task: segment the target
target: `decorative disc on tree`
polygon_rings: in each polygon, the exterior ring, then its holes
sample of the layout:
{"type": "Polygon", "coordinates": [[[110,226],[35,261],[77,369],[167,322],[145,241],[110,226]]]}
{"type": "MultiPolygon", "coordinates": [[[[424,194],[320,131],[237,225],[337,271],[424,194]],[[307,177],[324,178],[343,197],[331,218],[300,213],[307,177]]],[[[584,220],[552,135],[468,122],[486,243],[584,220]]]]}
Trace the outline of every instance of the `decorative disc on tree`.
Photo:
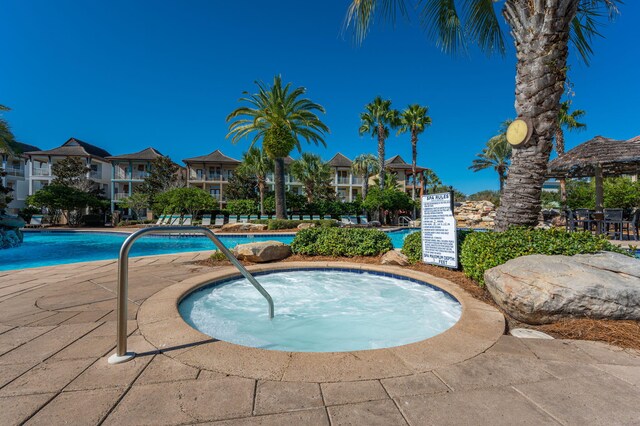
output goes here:
{"type": "Polygon", "coordinates": [[[523,117],[521,117],[516,119],[511,123],[507,129],[506,136],[507,140],[512,147],[517,147],[524,146],[530,139],[532,135],[533,129],[532,123],[530,119],[523,117]]]}

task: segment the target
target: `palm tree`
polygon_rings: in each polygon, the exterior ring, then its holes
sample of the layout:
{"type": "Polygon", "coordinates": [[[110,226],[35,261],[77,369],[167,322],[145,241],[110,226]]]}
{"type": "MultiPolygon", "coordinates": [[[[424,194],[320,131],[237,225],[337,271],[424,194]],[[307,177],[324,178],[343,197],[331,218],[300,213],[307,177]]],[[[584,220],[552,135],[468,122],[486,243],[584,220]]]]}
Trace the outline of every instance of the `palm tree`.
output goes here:
{"type": "Polygon", "coordinates": [[[499,175],[500,187],[500,192],[502,195],[504,189],[504,185],[507,175],[512,154],[512,148],[506,137],[506,130],[511,123],[511,120],[507,120],[501,124],[500,133],[487,141],[486,146],[476,157],[469,168],[476,172],[489,168],[493,168],[499,175]]]}
{"type": "MultiPolygon", "coordinates": [[[[560,156],[564,155],[565,151],[564,136],[564,129],[570,131],[586,129],[586,124],[578,121],[580,119],[586,115],[586,111],[582,110],[575,110],[570,113],[570,101],[566,100],[560,104],[560,108],[558,116],[558,124],[555,133],[555,144],[556,153],[560,156]]],[[[561,202],[565,205],[567,196],[566,189],[566,180],[563,178],[559,180],[560,184],[561,202]]]]}
{"type": "Polygon", "coordinates": [[[331,179],[331,168],[327,163],[323,162],[319,155],[308,153],[303,153],[300,159],[293,162],[290,167],[290,172],[297,180],[303,184],[308,203],[312,203],[317,192],[321,192],[324,186],[329,186],[331,179]]]}
{"type": "MultiPolygon", "coordinates": [[[[413,104],[408,106],[401,114],[400,119],[400,127],[397,134],[408,132],[411,132],[412,157],[412,174],[414,181],[412,189],[412,198],[415,202],[416,197],[415,188],[417,172],[416,171],[418,135],[424,131],[428,127],[432,124],[431,118],[428,114],[428,106],[421,106],[417,104],[413,104]]],[[[415,207],[414,209],[414,216],[415,214],[415,207]]]]}
{"type": "Polygon", "coordinates": [[[385,141],[389,134],[389,129],[397,127],[398,123],[398,111],[391,109],[391,100],[384,100],[378,95],[372,102],[365,106],[366,112],[361,113],[361,125],[359,129],[359,134],[371,133],[372,137],[377,137],[378,141],[378,163],[380,176],[379,180],[381,189],[384,189],[384,182],[385,178],[384,173],[380,173],[385,169],[385,141]]]}
{"type": "MultiPolygon", "coordinates": [[[[15,139],[13,134],[8,123],[5,119],[0,116],[0,152],[11,153],[13,150],[13,144],[15,143],[15,139]]],[[[9,111],[10,108],[0,104],[0,111],[9,111]]]]}
{"type": "Polygon", "coordinates": [[[375,20],[375,13],[382,13],[393,20],[397,14],[406,15],[413,9],[420,14],[419,21],[445,52],[454,53],[460,50],[465,51],[469,42],[475,43],[487,53],[505,53],[505,40],[498,16],[498,8],[506,21],[514,41],[517,60],[516,73],[515,108],[518,117],[526,117],[532,122],[534,130],[528,144],[515,150],[496,219],[496,230],[504,230],[513,225],[530,226],[537,224],[541,206],[540,197],[546,173],[568,68],[567,63],[570,42],[587,64],[592,52],[591,39],[599,34],[599,16],[614,17],[622,0],[511,0],[496,1],[482,0],[419,0],[415,8],[407,8],[404,0],[352,0],[345,21],[347,27],[354,26],[357,41],[362,41],[375,20]]]}
{"type": "Polygon", "coordinates": [[[363,181],[363,193],[362,198],[366,199],[369,183],[368,183],[370,176],[374,175],[379,173],[379,165],[375,156],[372,154],[365,153],[367,154],[361,154],[356,157],[352,163],[352,173],[362,177],[363,181]]]}
{"type": "Polygon", "coordinates": [[[275,76],[272,85],[268,86],[261,82],[254,82],[258,87],[258,93],[252,94],[244,92],[245,96],[239,101],[249,105],[238,108],[227,116],[227,122],[236,119],[229,126],[227,137],[231,136],[233,144],[253,133],[250,148],[258,141],[262,139],[262,148],[275,163],[275,183],[276,217],[284,219],[286,215],[284,177],[285,173],[284,160],[295,147],[301,152],[300,137],[309,143],[325,145],[324,134],[329,132],[329,128],[318,117],[317,112],[325,113],[325,109],[320,105],[306,98],[301,98],[306,92],[304,86],[292,89],[290,82],[283,86],[281,76],[275,76]]]}
{"type": "Polygon", "coordinates": [[[251,147],[243,156],[242,163],[240,167],[248,172],[249,175],[254,175],[257,180],[258,188],[260,199],[260,214],[264,217],[264,199],[266,187],[267,174],[274,170],[274,161],[261,149],[257,147],[251,147]]]}
{"type": "Polygon", "coordinates": [[[384,185],[383,190],[391,190],[396,191],[400,190],[400,186],[398,182],[398,177],[396,172],[384,171],[383,173],[379,174],[379,176],[373,179],[373,180],[376,185],[380,185],[380,177],[383,176],[384,181],[384,185]]]}

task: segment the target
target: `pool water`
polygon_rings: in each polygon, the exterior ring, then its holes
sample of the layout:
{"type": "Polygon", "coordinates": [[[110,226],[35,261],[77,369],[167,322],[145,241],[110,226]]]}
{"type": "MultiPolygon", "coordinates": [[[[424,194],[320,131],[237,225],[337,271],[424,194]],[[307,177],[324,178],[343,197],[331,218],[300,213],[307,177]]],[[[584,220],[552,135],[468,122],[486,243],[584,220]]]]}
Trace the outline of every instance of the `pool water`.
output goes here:
{"type": "MultiPolygon", "coordinates": [[[[100,260],[117,259],[120,247],[128,235],[124,233],[74,232],[63,232],[59,231],[45,232],[25,232],[23,244],[16,248],[0,250],[0,270],[10,270],[100,260]]],[[[132,247],[131,256],[140,256],[211,250],[215,249],[214,244],[205,236],[146,236],[139,239],[132,247]]],[[[218,235],[225,246],[231,248],[237,245],[255,241],[275,240],[288,244],[292,241],[294,235],[257,235],[235,236],[222,234],[218,235]]],[[[412,231],[404,230],[388,233],[395,247],[401,247],[405,236],[412,231]]]]}
{"type": "Polygon", "coordinates": [[[297,270],[293,271],[267,273],[258,277],[259,282],[272,296],[275,306],[275,317],[269,321],[266,301],[246,279],[240,278],[198,290],[186,297],[179,305],[180,312],[185,321],[198,330],[212,337],[236,344],[264,349],[306,352],[332,352],[375,349],[402,345],[420,341],[438,334],[453,326],[461,317],[461,304],[446,292],[422,283],[396,276],[334,270],[297,270]]]}

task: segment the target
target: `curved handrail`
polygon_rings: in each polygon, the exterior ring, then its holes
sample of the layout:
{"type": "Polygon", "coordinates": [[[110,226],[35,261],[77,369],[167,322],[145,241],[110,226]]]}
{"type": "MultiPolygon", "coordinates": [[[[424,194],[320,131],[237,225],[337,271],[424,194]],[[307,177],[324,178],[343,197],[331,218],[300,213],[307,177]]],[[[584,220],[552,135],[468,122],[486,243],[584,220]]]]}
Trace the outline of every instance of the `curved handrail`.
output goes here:
{"type": "Polygon", "coordinates": [[[127,340],[128,264],[129,252],[134,242],[139,238],[147,234],[182,233],[198,233],[207,236],[251,284],[264,296],[268,303],[270,320],[274,315],[274,304],[270,295],[246,269],[231,252],[210,229],[196,226],[164,226],[160,227],[151,227],[138,230],[129,236],[122,245],[119,253],[118,262],[117,310],[117,352],[109,357],[109,364],[115,364],[128,361],[134,357],[135,353],[127,352],[127,340]]]}

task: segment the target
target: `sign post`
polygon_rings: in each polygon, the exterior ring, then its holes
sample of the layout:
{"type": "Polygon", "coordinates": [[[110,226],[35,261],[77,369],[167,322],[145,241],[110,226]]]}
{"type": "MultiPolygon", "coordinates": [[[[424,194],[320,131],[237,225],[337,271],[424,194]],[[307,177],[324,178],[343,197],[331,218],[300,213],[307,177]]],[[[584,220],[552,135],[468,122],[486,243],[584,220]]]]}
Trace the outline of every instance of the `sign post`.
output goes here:
{"type": "Polygon", "coordinates": [[[430,194],[422,196],[422,214],[421,221],[423,262],[426,263],[457,269],[458,265],[458,256],[456,223],[453,212],[453,192],[445,192],[447,193],[430,194]]]}

